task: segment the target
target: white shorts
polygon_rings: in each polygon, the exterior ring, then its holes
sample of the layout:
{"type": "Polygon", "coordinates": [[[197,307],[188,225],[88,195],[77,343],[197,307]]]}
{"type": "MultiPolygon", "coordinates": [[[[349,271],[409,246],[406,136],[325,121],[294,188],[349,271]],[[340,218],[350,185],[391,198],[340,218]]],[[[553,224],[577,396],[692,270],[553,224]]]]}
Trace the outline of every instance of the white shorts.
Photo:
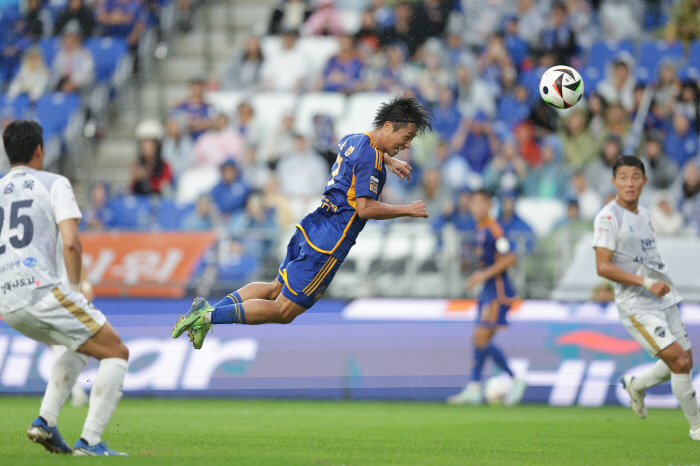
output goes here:
{"type": "Polygon", "coordinates": [[[691,349],[691,344],[688,338],[687,332],[683,323],[677,305],[656,311],[649,311],[620,319],[628,331],[653,358],[659,352],[677,341],[685,351],[691,349]]]}
{"type": "Polygon", "coordinates": [[[66,285],[58,285],[48,292],[46,296],[33,306],[13,311],[0,316],[9,326],[30,338],[51,345],[59,344],[66,346],[69,350],[74,351],[97,332],[107,321],[105,316],[98,310],[80,293],[74,292],[66,285]]]}

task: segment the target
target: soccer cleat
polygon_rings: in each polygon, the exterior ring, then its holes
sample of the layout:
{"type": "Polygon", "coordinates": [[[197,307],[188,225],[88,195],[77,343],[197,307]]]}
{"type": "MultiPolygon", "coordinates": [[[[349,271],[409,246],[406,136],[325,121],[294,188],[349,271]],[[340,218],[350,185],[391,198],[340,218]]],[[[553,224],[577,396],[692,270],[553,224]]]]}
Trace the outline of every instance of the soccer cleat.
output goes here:
{"type": "Polygon", "coordinates": [[[513,378],[513,385],[510,391],[506,396],[505,402],[505,406],[513,406],[519,404],[523,397],[528,385],[524,380],[517,378],[513,378]]]}
{"type": "Polygon", "coordinates": [[[691,429],[689,433],[689,438],[696,441],[700,440],[700,427],[699,427],[695,429],[691,429]]]}
{"type": "Polygon", "coordinates": [[[188,312],[179,319],[173,329],[172,334],[172,338],[177,338],[187,330],[205,328],[206,330],[203,335],[203,336],[195,338],[197,336],[195,332],[195,337],[190,337],[193,342],[199,339],[200,345],[198,349],[200,348],[206,334],[211,327],[211,323],[204,323],[204,317],[207,312],[211,312],[215,309],[203,298],[196,298],[188,312]]]}
{"type": "Polygon", "coordinates": [[[620,378],[620,382],[629,394],[631,407],[633,411],[639,418],[643,419],[647,417],[647,412],[644,400],[646,393],[643,391],[637,391],[632,388],[632,382],[635,377],[630,375],[624,375],[620,378]]]}
{"type": "Polygon", "coordinates": [[[52,453],[70,454],[74,451],[68,446],[58,430],[57,427],[49,427],[41,417],[37,417],[30,426],[27,433],[29,439],[35,443],[41,444],[47,450],[52,453]]]}
{"type": "Polygon", "coordinates": [[[75,444],[73,452],[73,456],[130,456],[126,453],[120,452],[113,450],[108,447],[106,442],[102,442],[93,446],[90,446],[81,439],[79,439],[75,444]]]}
{"type": "Polygon", "coordinates": [[[196,327],[188,329],[188,336],[193,345],[194,349],[201,349],[205,338],[211,328],[211,324],[208,324],[202,327],[196,327]]]}
{"type": "Polygon", "coordinates": [[[447,401],[448,404],[457,404],[455,405],[467,404],[478,405],[483,403],[483,399],[481,391],[481,383],[472,381],[459,393],[448,398],[447,401]]]}

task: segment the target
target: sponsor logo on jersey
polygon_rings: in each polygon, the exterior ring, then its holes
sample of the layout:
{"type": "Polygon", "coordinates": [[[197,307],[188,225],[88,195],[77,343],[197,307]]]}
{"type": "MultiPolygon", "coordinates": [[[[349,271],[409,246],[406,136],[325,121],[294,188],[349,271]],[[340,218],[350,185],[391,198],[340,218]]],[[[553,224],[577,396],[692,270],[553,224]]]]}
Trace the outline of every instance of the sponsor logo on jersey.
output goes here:
{"type": "Polygon", "coordinates": [[[23,189],[33,190],[34,181],[32,180],[25,180],[23,184],[23,189]]]}
{"type": "Polygon", "coordinates": [[[29,267],[34,267],[37,265],[38,261],[33,257],[29,257],[25,259],[24,258],[23,264],[24,266],[29,267]]]}
{"type": "Polygon", "coordinates": [[[0,289],[5,295],[15,289],[35,284],[36,281],[34,276],[27,274],[15,273],[12,279],[0,284],[0,289]]]}
{"type": "Polygon", "coordinates": [[[7,272],[19,267],[21,263],[20,259],[1,266],[0,267],[0,274],[7,272]]]}
{"type": "Polygon", "coordinates": [[[322,286],[318,288],[316,293],[314,296],[314,301],[316,301],[322,297],[325,292],[327,288],[328,287],[322,286]]]}

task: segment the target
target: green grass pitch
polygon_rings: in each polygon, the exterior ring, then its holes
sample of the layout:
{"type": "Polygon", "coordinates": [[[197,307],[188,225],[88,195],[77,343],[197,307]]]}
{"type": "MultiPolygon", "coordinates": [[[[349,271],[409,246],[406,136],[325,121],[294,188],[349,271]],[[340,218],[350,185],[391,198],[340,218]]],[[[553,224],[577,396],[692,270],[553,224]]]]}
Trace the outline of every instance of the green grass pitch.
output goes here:
{"type": "MultiPolygon", "coordinates": [[[[113,448],[130,453],[130,458],[103,460],[121,464],[214,465],[433,465],[502,464],[523,465],[700,464],[700,442],[689,441],[687,423],[680,410],[650,410],[647,420],[638,420],[630,410],[619,407],[593,408],[557,408],[529,405],[514,408],[492,407],[456,407],[433,403],[189,399],[185,400],[124,398],[120,404],[104,436],[113,448]]],[[[52,465],[75,464],[81,459],[50,454],[27,439],[25,430],[38,411],[40,398],[4,396],[0,398],[0,463],[4,465],[52,465]]],[[[66,404],[59,420],[60,430],[71,446],[79,434],[87,409],[75,409],[66,404]]]]}

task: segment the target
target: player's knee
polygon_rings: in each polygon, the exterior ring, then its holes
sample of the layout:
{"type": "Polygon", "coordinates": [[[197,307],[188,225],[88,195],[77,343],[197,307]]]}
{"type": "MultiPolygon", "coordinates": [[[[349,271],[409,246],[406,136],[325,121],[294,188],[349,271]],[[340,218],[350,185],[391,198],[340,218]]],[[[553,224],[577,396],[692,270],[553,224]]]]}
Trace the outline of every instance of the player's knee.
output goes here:
{"type": "Polygon", "coordinates": [[[678,357],[675,361],[674,360],[670,366],[673,373],[682,374],[690,373],[692,366],[692,361],[687,355],[683,355],[678,357]]]}
{"type": "Polygon", "coordinates": [[[129,350],[127,346],[122,342],[120,342],[120,343],[115,349],[116,354],[113,356],[128,361],[129,357],[129,350]]]}
{"type": "Polygon", "coordinates": [[[292,322],[293,322],[297,315],[294,313],[283,309],[280,313],[279,315],[278,322],[282,324],[288,324],[292,322]]]}

